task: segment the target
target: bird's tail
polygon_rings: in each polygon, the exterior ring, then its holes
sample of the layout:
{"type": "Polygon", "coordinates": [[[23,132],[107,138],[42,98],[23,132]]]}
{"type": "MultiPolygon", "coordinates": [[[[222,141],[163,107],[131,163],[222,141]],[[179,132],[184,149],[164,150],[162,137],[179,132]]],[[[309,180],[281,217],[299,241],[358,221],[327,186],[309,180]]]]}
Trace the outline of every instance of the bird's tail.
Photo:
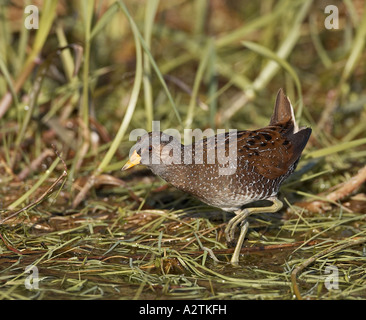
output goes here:
{"type": "Polygon", "coordinates": [[[277,95],[274,111],[270,121],[270,126],[282,126],[282,135],[287,137],[287,139],[291,141],[294,147],[294,158],[299,157],[302,151],[305,147],[310,136],[312,131],[311,128],[303,127],[299,128],[296,122],[294,114],[293,108],[289,99],[284,93],[283,89],[280,89],[277,95]]]}

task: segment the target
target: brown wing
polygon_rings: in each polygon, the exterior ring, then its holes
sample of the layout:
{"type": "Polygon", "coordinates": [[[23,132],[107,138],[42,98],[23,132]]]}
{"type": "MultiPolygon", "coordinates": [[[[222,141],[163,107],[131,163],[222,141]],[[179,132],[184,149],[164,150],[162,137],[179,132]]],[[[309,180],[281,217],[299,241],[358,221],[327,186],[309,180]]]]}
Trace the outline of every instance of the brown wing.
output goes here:
{"type": "Polygon", "coordinates": [[[286,174],[291,166],[298,160],[305,145],[311,133],[311,129],[305,129],[295,134],[288,130],[285,124],[281,126],[273,126],[260,129],[253,131],[244,131],[238,132],[238,157],[239,161],[248,161],[248,165],[256,172],[271,180],[286,174]]]}
{"type": "MultiPolygon", "coordinates": [[[[237,151],[238,165],[242,167],[247,167],[247,170],[253,170],[259,174],[267,178],[274,179],[286,174],[291,166],[298,160],[307,142],[311,132],[310,128],[304,128],[295,133],[293,132],[294,126],[292,121],[274,126],[270,126],[260,129],[252,131],[239,131],[236,133],[237,139],[237,151]]],[[[227,153],[229,145],[229,133],[225,133],[225,139],[220,139],[216,136],[201,140],[200,143],[196,143],[193,149],[193,155],[197,154],[202,155],[203,160],[207,163],[207,154],[209,149],[215,153],[220,152],[217,148],[217,143],[225,143],[225,152],[227,153]]]]}

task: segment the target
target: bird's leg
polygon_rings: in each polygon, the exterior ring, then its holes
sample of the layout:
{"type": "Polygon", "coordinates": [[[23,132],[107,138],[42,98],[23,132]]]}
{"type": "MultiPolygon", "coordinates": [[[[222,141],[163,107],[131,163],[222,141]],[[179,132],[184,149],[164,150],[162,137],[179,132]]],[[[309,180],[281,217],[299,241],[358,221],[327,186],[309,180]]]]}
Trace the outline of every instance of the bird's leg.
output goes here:
{"type": "Polygon", "coordinates": [[[244,219],[241,223],[241,231],[233,254],[231,260],[231,264],[236,265],[238,265],[239,259],[239,255],[247,232],[249,227],[249,223],[247,219],[244,219]]]}
{"type": "Polygon", "coordinates": [[[246,208],[246,209],[235,211],[235,215],[228,223],[225,229],[225,236],[228,243],[230,243],[234,241],[234,235],[237,225],[242,221],[246,220],[246,219],[250,214],[248,210],[252,208],[246,208]]]}
{"type": "Polygon", "coordinates": [[[246,208],[242,210],[235,212],[236,216],[231,219],[225,229],[225,234],[226,238],[229,243],[233,241],[234,237],[235,230],[238,224],[241,223],[241,231],[231,261],[232,264],[237,264],[239,260],[239,254],[246,234],[248,230],[249,223],[248,223],[247,219],[251,214],[256,213],[273,213],[279,211],[283,206],[282,202],[275,197],[270,197],[272,198],[265,199],[274,203],[270,206],[266,207],[260,207],[246,208]]]}

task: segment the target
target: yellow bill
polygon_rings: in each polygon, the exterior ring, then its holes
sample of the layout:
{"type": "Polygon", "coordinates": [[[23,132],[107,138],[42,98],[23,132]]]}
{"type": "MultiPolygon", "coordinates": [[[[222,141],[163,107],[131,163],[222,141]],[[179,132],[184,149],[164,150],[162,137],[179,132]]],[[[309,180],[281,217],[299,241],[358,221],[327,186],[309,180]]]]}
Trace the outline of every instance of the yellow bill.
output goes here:
{"type": "Polygon", "coordinates": [[[135,150],[128,161],[123,167],[121,170],[126,170],[138,164],[140,164],[141,160],[141,156],[137,154],[136,150],[135,150]]]}

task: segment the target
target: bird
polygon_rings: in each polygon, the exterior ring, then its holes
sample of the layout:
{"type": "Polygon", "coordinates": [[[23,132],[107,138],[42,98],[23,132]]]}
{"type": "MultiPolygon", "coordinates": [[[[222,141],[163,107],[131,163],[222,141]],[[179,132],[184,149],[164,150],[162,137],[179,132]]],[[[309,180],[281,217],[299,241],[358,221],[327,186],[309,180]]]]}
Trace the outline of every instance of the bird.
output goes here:
{"type": "Polygon", "coordinates": [[[126,170],[138,164],[142,164],[146,166],[156,175],[160,177],[175,187],[195,197],[208,205],[236,214],[227,224],[225,231],[226,240],[229,244],[234,242],[236,229],[240,225],[240,233],[230,262],[234,265],[238,265],[240,254],[249,226],[248,217],[256,213],[273,213],[279,211],[284,204],[278,199],[279,190],[282,184],[295,170],[312,131],[310,127],[299,127],[296,122],[292,105],[282,88],[277,94],[273,113],[268,126],[254,130],[234,130],[207,137],[191,144],[182,145],[178,139],[163,132],[157,131],[146,133],[140,137],[130,151],[130,158],[121,170],[126,170]],[[267,200],[272,204],[264,207],[242,207],[260,200],[267,200]]]}

